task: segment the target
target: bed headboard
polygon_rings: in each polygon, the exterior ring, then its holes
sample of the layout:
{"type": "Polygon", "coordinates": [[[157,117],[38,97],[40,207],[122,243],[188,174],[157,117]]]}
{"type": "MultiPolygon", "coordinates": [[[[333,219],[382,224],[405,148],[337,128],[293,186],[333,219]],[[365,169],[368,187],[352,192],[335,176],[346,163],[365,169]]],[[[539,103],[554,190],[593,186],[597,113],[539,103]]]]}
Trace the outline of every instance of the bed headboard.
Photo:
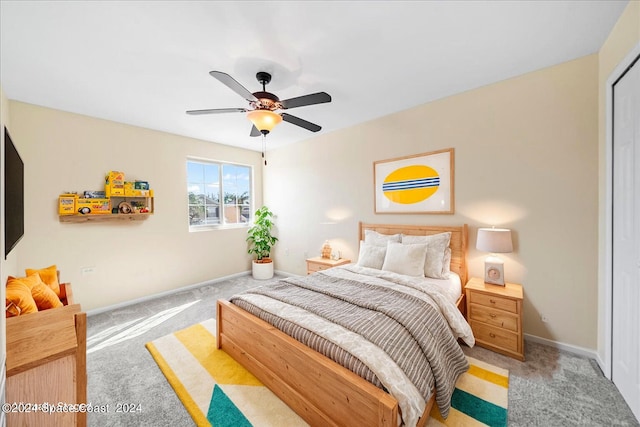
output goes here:
{"type": "Polygon", "coordinates": [[[431,235],[446,232],[451,232],[451,236],[450,247],[452,252],[450,269],[455,272],[460,276],[463,289],[467,281],[467,268],[466,264],[467,242],[468,231],[466,223],[461,226],[437,226],[415,225],[377,224],[370,224],[359,222],[359,239],[364,240],[365,230],[372,230],[382,234],[431,235]]]}

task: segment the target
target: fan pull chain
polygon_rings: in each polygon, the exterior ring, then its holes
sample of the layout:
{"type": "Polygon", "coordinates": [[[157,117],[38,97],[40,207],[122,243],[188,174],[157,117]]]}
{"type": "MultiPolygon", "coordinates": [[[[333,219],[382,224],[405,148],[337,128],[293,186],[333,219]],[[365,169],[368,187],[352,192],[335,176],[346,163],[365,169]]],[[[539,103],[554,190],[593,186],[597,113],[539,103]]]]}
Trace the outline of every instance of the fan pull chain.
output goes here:
{"type": "Polygon", "coordinates": [[[262,157],[264,161],[264,165],[266,166],[267,165],[266,154],[266,135],[264,134],[262,134],[262,157]]]}

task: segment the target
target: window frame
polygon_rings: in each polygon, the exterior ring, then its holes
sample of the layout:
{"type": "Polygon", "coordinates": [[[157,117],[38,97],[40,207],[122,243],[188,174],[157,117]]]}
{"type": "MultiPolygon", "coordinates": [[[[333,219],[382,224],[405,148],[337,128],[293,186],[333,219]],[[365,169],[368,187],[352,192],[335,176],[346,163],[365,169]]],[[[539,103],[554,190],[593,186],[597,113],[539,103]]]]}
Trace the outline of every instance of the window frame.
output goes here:
{"type": "MultiPolygon", "coordinates": [[[[186,185],[187,189],[187,221],[189,232],[196,232],[225,229],[240,228],[249,227],[253,221],[253,206],[255,205],[254,186],[254,167],[251,165],[237,162],[225,161],[196,157],[187,157],[185,166],[187,170],[186,172],[187,181],[186,185]],[[224,197],[224,170],[225,166],[231,166],[247,168],[249,175],[249,194],[248,198],[249,204],[249,216],[247,222],[226,223],[224,214],[220,215],[220,223],[216,224],[205,224],[197,225],[191,224],[189,218],[191,205],[189,195],[190,194],[189,187],[190,181],[188,172],[190,163],[198,163],[206,165],[214,165],[218,166],[218,180],[219,184],[218,195],[219,204],[223,208],[225,204],[224,197]]],[[[206,181],[201,183],[206,185],[206,181]]]]}

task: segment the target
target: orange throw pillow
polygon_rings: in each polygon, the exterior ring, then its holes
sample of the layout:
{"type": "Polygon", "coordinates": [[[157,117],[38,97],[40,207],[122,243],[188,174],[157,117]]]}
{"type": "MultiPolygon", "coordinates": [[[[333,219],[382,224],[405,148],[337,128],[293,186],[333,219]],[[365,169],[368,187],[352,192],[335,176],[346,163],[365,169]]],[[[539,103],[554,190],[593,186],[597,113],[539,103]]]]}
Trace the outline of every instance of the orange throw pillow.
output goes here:
{"type": "MultiPolygon", "coordinates": [[[[6,287],[6,301],[10,301],[8,305],[12,304],[20,309],[20,315],[37,312],[38,309],[29,287],[23,280],[12,277],[9,277],[6,287]]],[[[7,317],[12,317],[15,313],[13,310],[5,311],[7,317]]]]}
{"type": "Polygon", "coordinates": [[[11,279],[15,281],[18,281],[26,285],[30,290],[35,286],[38,284],[44,283],[43,282],[40,277],[37,273],[32,273],[32,274],[26,277],[14,278],[16,277],[9,276],[9,279],[11,279]]]}
{"type": "Polygon", "coordinates": [[[53,265],[46,268],[38,269],[26,269],[25,272],[27,276],[29,276],[35,273],[38,273],[43,282],[53,290],[56,296],[60,297],[60,287],[57,275],[57,265],[53,265]]]}
{"type": "Polygon", "coordinates": [[[62,307],[63,305],[58,296],[44,283],[40,282],[31,289],[31,293],[34,300],[37,306],[38,310],[46,310],[46,309],[62,307]]]}

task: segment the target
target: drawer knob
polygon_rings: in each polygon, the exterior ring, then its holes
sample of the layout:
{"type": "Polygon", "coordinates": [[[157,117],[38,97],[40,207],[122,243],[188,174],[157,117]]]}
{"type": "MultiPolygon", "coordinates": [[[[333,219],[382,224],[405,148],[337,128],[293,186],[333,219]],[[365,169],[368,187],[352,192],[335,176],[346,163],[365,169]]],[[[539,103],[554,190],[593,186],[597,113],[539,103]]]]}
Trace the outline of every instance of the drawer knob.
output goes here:
{"type": "Polygon", "coordinates": [[[490,315],[491,318],[495,318],[496,316],[496,314],[492,313],[490,315]]]}
{"type": "Polygon", "coordinates": [[[492,304],[495,304],[497,302],[495,300],[491,299],[488,301],[492,304]]]}
{"type": "Polygon", "coordinates": [[[489,335],[491,338],[495,338],[497,336],[493,333],[489,333],[489,335]]]}

